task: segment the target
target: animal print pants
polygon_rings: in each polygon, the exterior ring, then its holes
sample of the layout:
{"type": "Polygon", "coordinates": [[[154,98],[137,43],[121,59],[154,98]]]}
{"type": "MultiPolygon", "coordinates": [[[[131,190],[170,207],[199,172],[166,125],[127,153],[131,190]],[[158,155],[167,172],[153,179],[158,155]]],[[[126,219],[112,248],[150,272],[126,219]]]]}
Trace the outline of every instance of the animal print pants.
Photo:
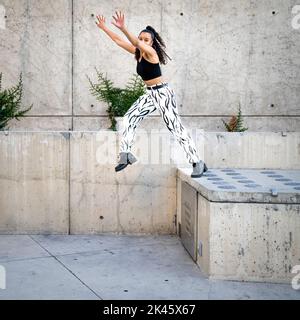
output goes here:
{"type": "Polygon", "coordinates": [[[175,136],[180,145],[182,146],[189,163],[197,162],[200,160],[193,140],[188,132],[181,122],[178,112],[175,94],[173,90],[167,82],[165,86],[157,89],[147,87],[146,92],[135,101],[124,116],[124,128],[120,145],[120,152],[127,152],[131,151],[131,147],[135,136],[135,130],[144,117],[155,111],[157,106],[167,127],[175,136]]]}

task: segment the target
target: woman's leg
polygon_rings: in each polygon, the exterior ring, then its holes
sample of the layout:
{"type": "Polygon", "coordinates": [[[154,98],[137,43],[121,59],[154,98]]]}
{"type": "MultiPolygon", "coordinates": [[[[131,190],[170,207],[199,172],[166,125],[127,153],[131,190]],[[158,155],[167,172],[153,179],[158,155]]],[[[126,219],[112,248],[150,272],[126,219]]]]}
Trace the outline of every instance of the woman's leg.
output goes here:
{"type": "Polygon", "coordinates": [[[123,125],[124,123],[124,129],[122,133],[122,138],[120,144],[120,152],[130,152],[134,140],[135,134],[136,129],[138,125],[143,119],[146,116],[156,110],[156,106],[153,103],[151,96],[147,92],[145,94],[139,97],[132,105],[128,110],[124,116],[123,125]]]}
{"type": "Polygon", "coordinates": [[[195,144],[192,138],[182,123],[178,112],[175,94],[173,90],[170,86],[166,86],[156,90],[151,91],[153,99],[158,106],[161,113],[163,119],[166,124],[167,128],[174,134],[179,143],[183,147],[187,160],[191,163],[195,163],[201,160],[200,159],[195,144]]]}

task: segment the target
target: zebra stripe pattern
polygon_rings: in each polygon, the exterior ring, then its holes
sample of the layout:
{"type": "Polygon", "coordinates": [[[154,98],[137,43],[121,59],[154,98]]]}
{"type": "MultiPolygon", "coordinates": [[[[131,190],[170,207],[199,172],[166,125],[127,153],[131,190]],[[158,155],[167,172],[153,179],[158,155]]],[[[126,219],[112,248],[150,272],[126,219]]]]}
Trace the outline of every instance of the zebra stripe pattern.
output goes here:
{"type": "Polygon", "coordinates": [[[163,119],[168,129],[176,138],[179,143],[182,147],[185,153],[185,155],[189,163],[198,162],[200,159],[193,140],[181,121],[178,111],[176,99],[174,91],[167,82],[165,87],[157,89],[147,89],[147,92],[138,98],[129,109],[124,116],[124,129],[122,133],[122,138],[120,144],[120,152],[130,152],[135,136],[135,131],[138,125],[145,117],[153,112],[158,108],[163,119]]]}

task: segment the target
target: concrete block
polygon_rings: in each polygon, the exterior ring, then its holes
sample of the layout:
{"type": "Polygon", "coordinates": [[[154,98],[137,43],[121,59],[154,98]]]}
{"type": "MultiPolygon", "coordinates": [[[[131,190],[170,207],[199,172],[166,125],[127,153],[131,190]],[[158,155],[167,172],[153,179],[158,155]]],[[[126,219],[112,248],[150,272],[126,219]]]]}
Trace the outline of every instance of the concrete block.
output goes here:
{"type": "MultiPolygon", "coordinates": [[[[178,168],[178,183],[186,182],[197,191],[197,244],[197,255],[195,260],[203,272],[212,279],[218,279],[283,283],[290,283],[295,276],[292,272],[293,267],[300,264],[300,174],[299,170],[279,170],[273,171],[249,169],[209,169],[201,178],[191,179],[188,168],[178,168]]],[[[181,189],[177,188],[179,202],[187,201],[181,189]]],[[[178,224],[182,225],[183,219],[188,219],[185,213],[180,212],[178,224]]]]}
{"type": "MultiPolygon", "coordinates": [[[[300,204],[279,204],[235,203],[231,204],[225,203],[208,203],[210,220],[209,231],[209,242],[210,252],[209,265],[210,269],[209,272],[212,278],[217,278],[247,281],[255,281],[291,283],[292,278],[296,275],[291,272],[293,267],[300,264],[300,204]]],[[[199,216],[200,214],[199,224],[203,223],[202,218],[202,207],[200,207],[199,216]]]]}

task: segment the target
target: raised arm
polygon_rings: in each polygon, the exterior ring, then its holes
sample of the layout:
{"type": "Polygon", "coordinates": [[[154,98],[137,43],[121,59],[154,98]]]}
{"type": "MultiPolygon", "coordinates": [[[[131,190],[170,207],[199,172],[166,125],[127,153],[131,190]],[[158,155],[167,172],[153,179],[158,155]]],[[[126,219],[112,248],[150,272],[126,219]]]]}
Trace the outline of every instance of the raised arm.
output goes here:
{"type": "Polygon", "coordinates": [[[108,28],[105,24],[105,17],[98,15],[97,16],[98,22],[95,22],[97,26],[107,34],[116,44],[124,49],[129,52],[133,54],[135,53],[135,47],[131,44],[126,41],[123,40],[120,36],[109,29],[108,28]]]}
{"type": "Polygon", "coordinates": [[[113,16],[114,20],[115,18],[115,24],[113,21],[112,23],[122,31],[134,47],[135,47],[139,48],[142,52],[146,52],[148,55],[152,56],[156,55],[156,53],[155,49],[147,44],[146,44],[137,37],[128,31],[125,26],[124,18],[124,14],[120,13],[122,12],[117,13],[116,11],[116,17],[113,16]]]}

